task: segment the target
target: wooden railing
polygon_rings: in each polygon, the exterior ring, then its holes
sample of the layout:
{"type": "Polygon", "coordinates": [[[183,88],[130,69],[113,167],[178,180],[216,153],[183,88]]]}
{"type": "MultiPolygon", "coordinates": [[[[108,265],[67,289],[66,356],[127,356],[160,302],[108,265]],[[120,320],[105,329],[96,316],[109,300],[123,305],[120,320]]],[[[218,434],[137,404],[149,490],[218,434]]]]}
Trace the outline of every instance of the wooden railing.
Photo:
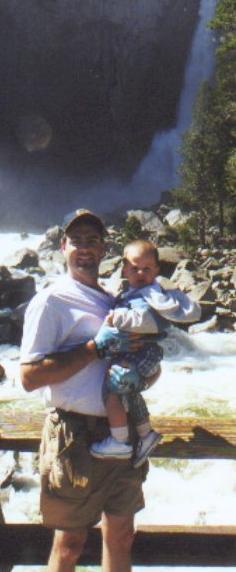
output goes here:
{"type": "MultiPolygon", "coordinates": [[[[169,565],[236,566],[236,526],[215,526],[203,525],[199,526],[143,525],[137,529],[133,550],[133,563],[143,565],[169,565]]],[[[230,420],[223,418],[209,418],[199,419],[190,418],[163,417],[151,419],[153,423],[163,435],[163,442],[157,446],[152,456],[158,458],[207,459],[236,459],[236,428],[234,420],[230,420]]],[[[45,564],[49,554],[52,536],[50,531],[38,524],[11,524],[1,523],[0,528],[0,544],[1,548],[0,565],[1,572],[9,572],[14,564],[45,564]]],[[[34,413],[6,411],[2,413],[0,423],[0,449],[4,450],[27,451],[36,451],[39,445],[43,416],[41,412],[34,413]]],[[[100,560],[101,544],[100,527],[95,527],[90,533],[81,562],[84,565],[98,564],[100,560]]]]}

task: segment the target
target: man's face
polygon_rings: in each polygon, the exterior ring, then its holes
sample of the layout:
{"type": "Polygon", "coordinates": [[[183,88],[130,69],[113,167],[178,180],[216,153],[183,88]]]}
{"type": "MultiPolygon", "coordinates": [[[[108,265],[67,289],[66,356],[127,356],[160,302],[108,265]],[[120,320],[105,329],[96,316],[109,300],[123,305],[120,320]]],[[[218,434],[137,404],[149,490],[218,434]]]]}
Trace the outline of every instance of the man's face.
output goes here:
{"type": "Polygon", "coordinates": [[[69,273],[72,277],[86,283],[93,283],[97,276],[99,264],[104,254],[104,241],[96,227],[90,223],[79,222],[73,225],[68,231],[62,242],[62,249],[67,265],[69,273]]]}
{"type": "Polygon", "coordinates": [[[131,287],[136,288],[141,288],[152,283],[157,275],[159,271],[159,267],[153,254],[143,252],[143,251],[137,248],[134,248],[128,252],[124,261],[123,271],[122,273],[123,277],[127,279],[131,287]]]}

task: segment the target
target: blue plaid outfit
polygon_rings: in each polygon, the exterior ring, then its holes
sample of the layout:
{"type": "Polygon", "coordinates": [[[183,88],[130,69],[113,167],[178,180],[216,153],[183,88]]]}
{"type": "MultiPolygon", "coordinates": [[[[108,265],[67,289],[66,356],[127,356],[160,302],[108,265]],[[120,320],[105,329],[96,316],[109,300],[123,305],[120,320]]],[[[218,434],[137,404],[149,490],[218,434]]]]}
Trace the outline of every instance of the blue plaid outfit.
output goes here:
{"type": "MultiPolygon", "coordinates": [[[[153,333],[150,337],[150,342],[146,343],[144,347],[137,352],[132,353],[130,352],[120,354],[118,359],[112,360],[104,387],[104,400],[105,402],[108,392],[119,394],[135,425],[143,424],[149,417],[149,412],[144,399],[140,393],[149,388],[154,382],[149,379],[156,375],[158,378],[160,370],[160,362],[163,357],[163,349],[158,343],[158,339],[165,337],[165,330],[168,325],[168,321],[158,315],[145,301],[139,293],[139,290],[133,290],[130,294],[123,296],[123,292],[116,300],[116,308],[124,307],[133,310],[138,308],[146,311],[150,313],[150,318],[155,320],[157,328],[156,341],[153,341],[153,333]],[[128,368],[135,368],[139,374],[139,381],[134,384],[130,381],[123,379],[121,383],[114,378],[112,366],[115,365],[124,365],[128,368]]],[[[141,323],[139,333],[142,334],[142,325],[141,323]]]]}

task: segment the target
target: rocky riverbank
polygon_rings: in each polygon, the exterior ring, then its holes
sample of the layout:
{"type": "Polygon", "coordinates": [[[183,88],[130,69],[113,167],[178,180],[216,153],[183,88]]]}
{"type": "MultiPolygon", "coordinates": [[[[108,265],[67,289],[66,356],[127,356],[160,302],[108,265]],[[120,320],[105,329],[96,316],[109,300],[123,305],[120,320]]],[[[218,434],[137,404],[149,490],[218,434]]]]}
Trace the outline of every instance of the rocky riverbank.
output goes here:
{"type": "MultiPolygon", "coordinates": [[[[182,216],[179,211],[164,208],[137,211],[128,213],[128,219],[133,216],[141,222],[142,231],[150,234],[151,238],[159,247],[161,266],[161,281],[164,286],[172,287],[179,286],[200,302],[203,310],[201,322],[188,327],[191,334],[200,330],[196,335],[187,335],[185,331],[174,328],[164,346],[163,376],[145,395],[152,415],[207,417],[223,417],[234,418],[236,407],[234,385],[236,312],[236,273],[235,269],[236,249],[213,247],[198,250],[190,257],[173,239],[173,229],[182,216]]],[[[10,410],[14,416],[16,411],[32,411],[33,416],[39,406],[39,397],[24,392],[19,381],[18,371],[19,349],[24,311],[29,300],[39,288],[43,288],[65,270],[63,257],[58,251],[62,229],[58,226],[47,230],[38,247],[30,248],[35,242],[25,234],[21,236],[21,248],[13,255],[8,255],[0,267],[0,352],[1,407],[10,410]]],[[[174,460],[169,471],[169,461],[152,467],[147,484],[147,509],[142,517],[144,522],[168,522],[201,523],[203,517],[208,523],[223,522],[230,523],[233,493],[235,487],[234,466],[229,476],[226,466],[223,480],[220,468],[201,464],[198,477],[195,464],[191,470],[190,461],[177,466],[174,474],[174,460]],[[220,488],[216,482],[215,498],[210,495],[193,505],[196,492],[204,481],[204,492],[207,479],[212,494],[213,473],[219,475],[220,481],[231,487],[228,496],[226,487],[220,488]],[[176,489],[181,487],[183,497],[180,504],[176,489]],[[158,505],[158,515],[154,510],[158,505]],[[186,482],[189,486],[186,495],[186,482]],[[190,491],[190,479],[193,483],[190,491]]],[[[39,503],[37,457],[25,453],[1,452],[0,482],[1,488],[0,501],[5,520],[12,522],[40,522],[39,503]]],[[[121,256],[125,234],[124,219],[108,220],[107,255],[99,269],[102,282],[110,281],[118,285],[120,278],[121,256]]]]}
{"type": "MultiPolygon", "coordinates": [[[[140,210],[127,212],[126,222],[132,216],[139,221],[143,232],[147,234],[159,249],[161,271],[160,282],[164,288],[179,287],[200,303],[202,308],[202,317],[200,323],[190,326],[190,332],[203,331],[236,331],[236,247],[215,247],[199,248],[191,256],[173,240],[173,230],[183,217],[178,209],[169,209],[163,205],[159,210],[140,210]]],[[[22,248],[12,256],[7,256],[0,268],[0,343],[19,344],[21,339],[22,323],[25,307],[36,291],[50,283],[59,274],[65,271],[63,256],[60,252],[59,248],[62,229],[57,226],[48,230],[42,237],[42,241],[37,250],[24,247],[24,239],[28,236],[22,233],[22,248]]],[[[108,225],[107,254],[100,267],[100,277],[103,282],[115,288],[119,285],[120,277],[122,248],[125,240],[124,227],[125,219],[121,220],[117,218],[112,225],[108,225]]]]}

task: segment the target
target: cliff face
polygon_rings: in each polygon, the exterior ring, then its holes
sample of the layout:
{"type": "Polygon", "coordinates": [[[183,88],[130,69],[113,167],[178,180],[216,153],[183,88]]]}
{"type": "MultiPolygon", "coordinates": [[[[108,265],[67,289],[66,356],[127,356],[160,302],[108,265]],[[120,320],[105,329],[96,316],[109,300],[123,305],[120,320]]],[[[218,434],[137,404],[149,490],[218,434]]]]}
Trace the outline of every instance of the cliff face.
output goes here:
{"type": "Polygon", "coordinates": [[[181,88],[186,60],[199,7],[199,0],[23,0],[9,0],[0,4],[0,83],[2,87],[0,119],[1,123],[0,143],[3,149],[6,141],[14,156],[16,165],[21,161],[41,169],[60,170],[82,178],[95,174],[111,174],[121,179],[131,175],[148,148],[156,131],[174,124],[177,105],[181,88]]]}

